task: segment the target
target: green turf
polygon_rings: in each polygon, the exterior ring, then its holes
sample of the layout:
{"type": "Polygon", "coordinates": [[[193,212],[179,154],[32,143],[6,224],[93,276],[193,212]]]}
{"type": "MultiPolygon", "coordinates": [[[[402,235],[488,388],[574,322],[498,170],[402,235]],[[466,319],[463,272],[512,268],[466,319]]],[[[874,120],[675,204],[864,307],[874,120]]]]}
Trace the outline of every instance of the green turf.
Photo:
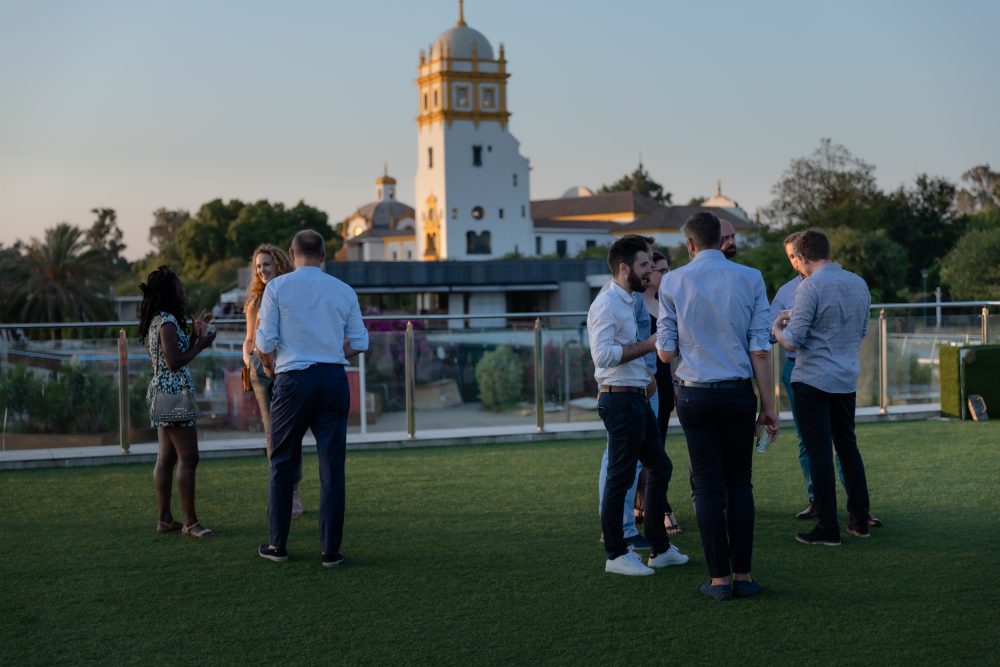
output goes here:
{"type": "Polygon", "coordinates": [[[998,565],[1000,423],[912,422],[859,426],[859,440],[866,460],[874,512],[886,521],[867,541],[845,536],[841,548],[799,545],[793,539],[804,495],[790,431],[754,462],[758,511],[753,575],[766,586],[761,598],[719,603],[700,598],[696,587],[708,577],[690,504],[686,452],[678,435],[667,442],[677,472],[670,494],[685,532],[674,541],[693,561],[642,579],[605,575],[596,512],[596,474],[603,442],[590,441],[349,453],[345,566],[326,571],[320,565],[315,509],[317,500],[316,458],[306,456],[303,493],[307,514],[293,523],[288,564],[261,561],[254,551],[266,535],[266,466],[262,457],[203,461],[198,476],[200,517],[220,535],[211,541],[156,534],[150,465],[3,472],[0,482],[0,664],[111,663],[179,664],[288,663],[336,664],[487,663],[643,664],[742,663],[818,664],[839,663],[930,664],[997,661],[995,632],[1000,616],[998,565]]]}

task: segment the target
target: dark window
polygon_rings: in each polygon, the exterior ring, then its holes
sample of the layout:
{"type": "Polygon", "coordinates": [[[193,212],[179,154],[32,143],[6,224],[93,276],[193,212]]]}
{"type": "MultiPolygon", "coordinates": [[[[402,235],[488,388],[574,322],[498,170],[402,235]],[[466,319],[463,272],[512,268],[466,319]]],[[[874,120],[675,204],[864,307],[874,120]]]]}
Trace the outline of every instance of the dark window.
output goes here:
{"type": "Polygon", "coordinates": [[[468,231],[466,235],[467,243],[467,254],[491,254],[491,235],[489,231],[484,231],[478,234],[473,231],[468,231]]]}
{"type": "Polygon", "coordinates": [[[517,175],[518,174],[513,174],[513,187],[517,187],[518,182],[517,175]]]}
{"type": "Polygon", "coordinates": [[[585,245],[586,248],[592,248],[596,246],[596,241],[594,240],[586,240],[585,245]]]}
{"type": "Polygon", "coordinates": [[[487,147],[487,152],[492,152],[492,147],[493,146],[489,145],[487,147]]]}
{"type": "Polygon", "coordinates": [[[452,208],[451,211],[451,219],[453,220],[457,220],[458,215],[457,208],[452,208]]]}
{"type": "Polygon", "coordinates": [[[393,251],[392,254],[392,260],[395,261],[398,259],[398,255],[397,251],[393,251]]]}
{"type": "Polygon", "coordinates": [[[433,168],[433,149],[434,148],[430,147],[427,149],[428,161],[428,168],[433,168]]]}
{"type": "Polygon", "coordinates": [[[556,254],[560,257],[566,257],[567,253],[567,240],[556,240],[556,254]]]}
{"type": "Polygon", "coordinates": [[[472,146],[473,154],[473,166],[482,166],[482,145],[472,146]]]}
{"type": "Polygon", "coordinates": [[[504,210],[503,208],[499,208],[498,213],[498,217],[501,219],[505,218],[504,217],[504,210]]]}
{"type": "Polygon", "coordinates": [[[472,209],[471,213],[473,218],[477,220],[481,220],[484,216],[484,210],[481,206],[477,206],[472,209]]]}
{"type": "Polygon", "coordinates": [[[542,237],[536,235],[535,240],[535,255],[542,255],[542,237]]]}
{"type": "Polygon", "coordinates": [[[526,217],[526,209],[524,205],[522,205],[521,208],[521,214],[522,218],[526,217]]]}
{"type": "Polygon", "coordinates": [[[424,110],[428,110],[428,98],[427,94],[423,94],[423,104],[424,110]]]}
{"type": "Polygon", "coordinates": [[[435,108],[438,106],[438,94],[437,90],[433,90],[433,104],[435,108]]]}

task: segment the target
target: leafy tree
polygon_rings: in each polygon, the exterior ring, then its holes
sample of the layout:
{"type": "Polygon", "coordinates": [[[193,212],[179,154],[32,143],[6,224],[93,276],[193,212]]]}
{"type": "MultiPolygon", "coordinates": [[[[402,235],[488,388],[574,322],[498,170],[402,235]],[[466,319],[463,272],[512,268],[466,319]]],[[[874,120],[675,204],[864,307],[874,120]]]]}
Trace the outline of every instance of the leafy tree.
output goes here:
{"type": "Polygon", "coordinates": [[[175,237],[180,229],[191,217],[188,211],[182,209],[170,210],[162,207],[153,212],[154,221],[149,230],[149,240],[156,252],[161,253],[166,252],[172,245],[175,237]]]}
{"type": "Polygon", "coordinates": [[[7,322],[15,322],[21,320],[20,305],[16,296],[25,282],[27,274],[27,265],[18,247],[5,247],[0,243],[0,295],[4,295],[0,300],[0,321],[7,322]]]}
{"type": "Polygon", "coordinates": [[[968,184],[969,188],[963,188],[958,192],[957,203],[958,210],[962,213],[970,213],[979,211],[1000,209],[1000,173],[992,171],[988,163],[974,167],[962,174],[962,180],[968,184]]]}
{"type": "Polygon", "coordinates": [[[86,233],[86,240],[91,249],[102,253],[114,271],[122,271],[127,269],[129,263],[122,256],[122,252],[127,246],[122,242],[123,232],[117,224],[117,215],[115,210],[110,208],[95,208],[90,211],[98,217],[86,233]]]}
{"type": "Polygon", "coordinates": [[[575,257],[577,259],[607,259],[610,247],[610,243],[608,244],[599,244],[580,250],[575,257]]]}
{"type": "Polygon", "coordinates": [[[486,352],[475,366],[475,375],[479,390],[480,398],[484,407],[498,412],[517,402],[521,395],[522,387],[522,363],[509,346],[502,346],[492,351],[486,352]]]}
{"type": "Polygon", "coordinates": [[[690,198],[686,206],[701,206],[704,202],[708,200],[708,198],[701,196],[697,196],[690,198]]]}
{"type": "Polygon", "coordinates": [[[765,219],[774,225],[787,229],[814,226],[831,227],[856,222],[859,217],[865,217],[867,211],[880,195],[874,176],[874,166],[852,155],[846,147],[824,138],[812,156],[794,159],[777,184],[772,188],[773,200],[763,212],[765,219]]]}
{"type": "Polygon", "coordinates": [[[779,287],[795,276],[795,272],[785,255],[783,243],[784,234],[769,234],[765,231],[762,239],[747,238],[745,243],[741,245],[739,252],[733,261],[758,269],[763,276],[769,297],[773,297],[779,287]]]}
{"type": "Polygon", "coordinates": [[[991,300],[1000,299],[1000,264],[997,260],[1000,256],[1000,225],[990,228],[974,229],[961,237],[942,262],[941,278],[949,288],[952,298],[959,300],[969,300],[984,299],[991,300]]]}
{"type": "Polygon", "coordinates": [[[43,240],[33,239],[29,245],[23,247],[25,266],[25,280],[14,289],[12,296],[17,303],[19,319],[35,322],[59,322],[79,320],[98,320],[108,318],[112,313],[108,290],[110,267],[103,252],[90,247],[81,229],[66,223],[62,223],[45,231],[43,240]]]}
{"type": "Polygon", "coordinates": [[[640,161],[637,168],[632,172],[624,176],[610,185],[603,185],[598,192],[602,194],[606,193],[628,191],[648,196],[662,204],[670,204],[672,200],[672,194],[666,191],[662,185],[652,179],[640,161]]]}
{"type": "Polygon", "coordinates": [[[906,249],[891,239],[882,231],[869,231],[843,226],[826,231],[830,240],[832,258],[848,270],[858,274],[867,282],[873,302],[884,302],[896,299],[900,290],[905,286],[908,265],[906,249]]]}

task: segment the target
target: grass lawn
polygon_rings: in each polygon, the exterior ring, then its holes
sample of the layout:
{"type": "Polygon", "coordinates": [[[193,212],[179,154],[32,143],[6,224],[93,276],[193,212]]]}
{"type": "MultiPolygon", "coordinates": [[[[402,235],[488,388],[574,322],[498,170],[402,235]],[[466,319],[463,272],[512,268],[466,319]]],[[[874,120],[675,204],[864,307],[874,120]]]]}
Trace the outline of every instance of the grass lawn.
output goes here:
{"type": "Polygon", "coordinates": [[[307,514],[293,523],[288,564],[259,560],[254,549],[266,536],[266,465],[263,458],[207,460],[199,468],[199,504],[202,520],[220,535],[202,542],[176,534],[157,536],[150,465],[1,472],[0,481],[0,664],[111,663],[179,664],[288,663],[337,664],[463,663],[688,664],[692,663],[885,664],[997,663],[999,613],[1000,423],[910,422],[859,426],[859,439],[868,471],[873,510],[886,524],[865,541],[846,535],[840,548],[799,545],[792,536],[808,525],[793,518],[806,502],[790,429],[755,463],[755,494],[758,508],[753,575],[766,587],[761,598],[720,603],[701,598],[696,589],[708,576],[688,496],[687,455],[681,435],[667,440],[676,471],[669,493],[685,532],[674,541],[692,562],[642,579],[604,574],[597,513],[596,475],[603,442],[588,441],[348,453],[347,564],[327,571],[319,565],[316,457],[306,456],[303,493],[307,514]]]}

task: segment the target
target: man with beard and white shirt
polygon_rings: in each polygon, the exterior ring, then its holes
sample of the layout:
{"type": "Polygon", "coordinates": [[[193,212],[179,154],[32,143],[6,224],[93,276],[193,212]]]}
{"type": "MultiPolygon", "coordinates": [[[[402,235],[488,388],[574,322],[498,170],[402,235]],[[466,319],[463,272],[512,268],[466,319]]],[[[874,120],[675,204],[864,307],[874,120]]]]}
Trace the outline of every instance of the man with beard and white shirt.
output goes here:
{"type": "Polygon", "coordinates": [[[736,236],[736,232],[734,226],[728,221],[720,219],[721,235],[721,240],[720,249],[723,253],[726,259],[732,260],[737,255],[736,236]]]}
{"type": "Polygon", "coordinates": [[[629,236],[616,241],[609,250],[608,263],[613,279],[609,289],[599,294],[589,309],[587,322],[591,352],[595,367],[595,379],[599,386],[598,411],[608,431],[608,473],[602,502],[601,521],[606,559],[605,572],[636,576],[654,574],[653,568],[687,563],[688,558],[671,545],[663,521],[645,521],[645,531],[651,550],[647,566],[624,539],[622,521],[626,493],[635,480],[636,462],[640,460],[647,473],[644,508],[651,517],[663,516],[670,470],[655,416],[645,392],[650,376],[643,356],[654,350],[655,336],[638,340],[633,302],[646,287],[653,265],[648,246],[641,237],[629,236]]]}

